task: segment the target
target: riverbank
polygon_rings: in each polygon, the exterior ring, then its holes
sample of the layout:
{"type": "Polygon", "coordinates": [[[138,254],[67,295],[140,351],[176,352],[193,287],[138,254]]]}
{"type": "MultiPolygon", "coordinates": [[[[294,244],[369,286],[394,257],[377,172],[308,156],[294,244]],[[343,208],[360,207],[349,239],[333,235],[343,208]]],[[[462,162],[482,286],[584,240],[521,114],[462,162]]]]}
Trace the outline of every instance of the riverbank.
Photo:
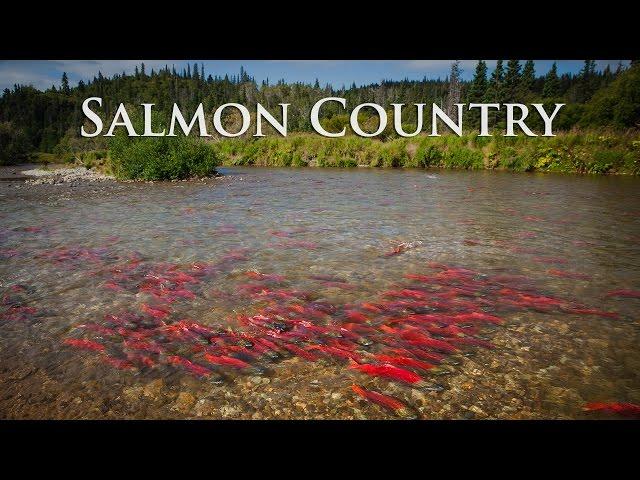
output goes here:
{"type": "Polygon", "coordinates": [[[35,153],[31,155],[32,160],[46,166],[56,163],[81,167],[88,171],[109,175],[122,180],[180,180],[217,176],[217,166],[305,167],[374,168],[425,168],[459,170],[494,170],[520,172],[538,172],[634,175],[640,175],[640,134],[636,131],[619,132],[594,130],[565,132],[553,137],[479,137],[474,135],[430,137],[425,135],[408,138],[397,138],[382,140],[348,136],[340,138],[325,138],[317,135],[294,133],[286,137],[247,137],[214,141],[188,140],[142,138],[134,139],[121,138],[107,150],[90,150],[58,155],[35,153]]]}
{"type": "Polygon", "coordinates": [[[400,138],[384,141],[356,137],[326,138],[308,134],[294,134],[287,137],[266,137],[258,139],[230,139],[213,144],[219,159],[223,165],[246,165],[286,167],[378,167],[397,168],[494,169],[514,171],[531,171],[606,174],[640,174],[640,135],[636,133],[587,132],[567,132],[552,138],[533,137],[478,137],[474,135],[430,137],[423,135],[411,138],[400,138]]]}

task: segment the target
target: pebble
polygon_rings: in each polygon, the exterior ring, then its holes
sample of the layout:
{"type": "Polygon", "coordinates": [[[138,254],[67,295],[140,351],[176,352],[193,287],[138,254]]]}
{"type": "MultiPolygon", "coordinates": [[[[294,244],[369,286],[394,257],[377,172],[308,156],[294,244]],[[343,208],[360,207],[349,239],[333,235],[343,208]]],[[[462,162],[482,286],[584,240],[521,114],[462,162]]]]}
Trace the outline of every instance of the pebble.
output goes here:
{"type": "Polygon", "coordinates": [[[161,393],[164,386],[164,382],[161,378],[150,382],[146,384],[143,390],[144,396],[148,397],[157,398],[161,393]]]}
{"type": "Polygon", "coordinates": [[[171,410],[176,411],[183,413],[189,412],[193,407],[196,401],[195,397],[191,394],[187,392],[180,392],[175,402],[171,408],[171,410]]]}
{"type": "Polygon", "coordinates": [[[226,405],[222,407],[221,406],[220,411],[223,417],[228,418],[232,418],[237,416],[239,412],[237,408],[227,405],[226,405]]]}
{"type": "Polygon", "coordinates": [[[34,169],[21,172],[24,175],[35,177],[34,179],[25,181],[26,183],[35,185],[42,184],[46,184],[59,185],[63,183],[74,183],[79,180],[82,181],[99,181],[114,180],[114,177],[93,171],[82,167],[76,168],[63,168],[46,170],[44,169],[34,169]]]}

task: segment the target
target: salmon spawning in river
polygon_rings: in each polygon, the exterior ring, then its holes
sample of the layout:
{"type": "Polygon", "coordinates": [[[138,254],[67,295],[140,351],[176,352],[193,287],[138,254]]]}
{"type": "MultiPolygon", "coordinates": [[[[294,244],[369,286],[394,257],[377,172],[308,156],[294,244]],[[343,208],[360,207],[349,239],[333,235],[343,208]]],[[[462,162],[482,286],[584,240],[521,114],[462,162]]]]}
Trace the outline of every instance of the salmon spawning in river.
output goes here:
{"type": "MultiPolygon", "coordinates": [[[[77,201],[92,203],[91,214],[71,204],[43,204],[43,215],[24,214],[22,205],[10,200],[0,228],[0,331],[0,356],[22,387],[73,390],[68,415],[118,408],[121,416],[255,418],[256,412],[267,418],[566,418],[635,418],[638,399],[619,386],[633,383],[635,373],[624,361],[636,344],[634,313],[640,303],[636,268],[624,248],[606,264],[617,276],[603,270],[602,252],[638,240],[612,227],[619,217],[632,224],[638,214],[602,216],[597,236],[591,220],[563,217],[552,188],[546,196],[537,176],[523,177],[518,192],[537,192],[510,203],[501,175],[481,179],[497,184],[484,188],[470,172],[424,176],[409,172],[293,172],[284,175],[262,170],[242,169],[217,181],[138,186],[113,196],[85,191],[77,201]],[[397,203],[384,204],[387,183],[400,193],[397,203]],[[358,207],[332,208],[327,199],[345,198],[358,207]],[[488,210],[476,198],[495,198],[488,210]],[[284,195],[268,196],[275,184],[284,195]],[[98,234],[85,238],[87,224],[98,234]]],[[[38,392],[12,399],[38,401],[38,392]]],[[[601,194],[580,183],[583,194],[601,194]]]]}

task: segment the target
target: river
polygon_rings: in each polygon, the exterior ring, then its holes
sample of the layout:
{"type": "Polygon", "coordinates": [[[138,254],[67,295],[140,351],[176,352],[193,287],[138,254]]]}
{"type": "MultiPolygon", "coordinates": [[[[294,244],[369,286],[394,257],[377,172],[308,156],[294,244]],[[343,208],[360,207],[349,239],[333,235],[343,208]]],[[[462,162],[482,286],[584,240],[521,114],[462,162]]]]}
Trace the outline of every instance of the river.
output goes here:
{"type": "Polygon", "coordinates": [[[0,392],[0,418],[413,418],[436,419],[501,418],[509,419],[608,418],[608,413],[583,411],[586,402],[640,402],[639,298],[640,282],[640,182],[637,178],[490,172],[359,169],[295,169],[225,168],[223,177],[202,181],[158,183],[101,183],[81,185],[27,185],[21,182],[0,182],[0,392]],[[352,384],[396,399],[401,408],[365,400],[352,389],[352,384]],[[391,363],[396,369],[366,370],[391,363]]]}

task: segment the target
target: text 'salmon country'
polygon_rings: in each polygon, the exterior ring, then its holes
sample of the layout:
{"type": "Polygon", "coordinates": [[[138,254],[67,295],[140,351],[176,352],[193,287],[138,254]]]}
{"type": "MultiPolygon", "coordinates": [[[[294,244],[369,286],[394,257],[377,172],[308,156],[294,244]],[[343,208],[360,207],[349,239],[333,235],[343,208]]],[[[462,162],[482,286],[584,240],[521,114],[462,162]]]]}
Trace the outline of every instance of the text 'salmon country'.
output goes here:
{"type": "MultiPolygon", "coordinates": [[[[528,106],[520,103],[456,103],[454,111],[450,115],[434,103],[431,107],[431,125],[427,127],[430,136],[440,136],[439,127],[446,125],[455,135],[462,136],[465,113],[473,111],[479,112],[479,120],[478,136],[491,136],[489,125],[489,112],[504,111],[506,120],[503,136],[508,137],[519,136],[515,129],[527,136],[555,136],[553,132],[553,122],[560,110],[566,104],[557,103],[548,112],[543,103],[533,103],[528,106]],[[532,131],[525,121],[535,114],[544,124],[543,131],[539,134],[532,131]]],[[[82,109],[84,114],[93,127],[83,125],[80,129],[82,137],[113,136],[117,127],[125,128],[129,136],[157,137],[162,136],[177,136],[180,129],[186,136],[190,134],[196,125],[201,137],[210,137],[202,102],[189,118],[185,116],[177,104],[173,105],[169,128],[155,131],[152,122],[153,104],[142,103],[144,126],[141,131],[136,131],[124,104],[120,104],[105,134],[104,123],[94,107],[102,107],[102,97],[90,97],[83,102],[82,109]]],[[[252,117],[246,106],[236,103],[225,103],[213,111],[213,127],[218,134],[225,137],[236,137],[246,134],[252,126],[252,117]],[[240,128],[232,132],[228,131],[223,124],[223,115],[235,109],[241,116],[240,128]]],[[[352,109],[350,115],[350,125],[354,133],[362,137],[376,137],[386,130],[389,121],[387,112],[381,105],[374,103],[362,103],[352,109]],[[359,114],[364,109],[373,110],[379,121],[377,129],[373,132],[364,131],[359,122],[359,114]]],[[[398,135],[405,137],[416,136],[425,130],[424,113],[427,104],[419,103],[410,106],[400,103],[393,103],[393,126],[398,135]],[[417,122],[415,130],[407,132],[401,122],[403,108],[417,108],[417,122]]],[[[253,137],[264,137],[263,126],[265,120],[279,135],[287,136],[288,103],[280,103],[280,121],[264,107],[258,103],[254,114],[253,137]]],[[[310,119],[313,129],[319,134],[325,137],[340,137],[346,135],[346,127],[337,132],[327,131],[321,124],[320,120],[323,106],[329,102],[336,102],[347,112],[347,103],[345,98],[337,97],[327,97],[316,102],[311,108],[310,119]]]]}

